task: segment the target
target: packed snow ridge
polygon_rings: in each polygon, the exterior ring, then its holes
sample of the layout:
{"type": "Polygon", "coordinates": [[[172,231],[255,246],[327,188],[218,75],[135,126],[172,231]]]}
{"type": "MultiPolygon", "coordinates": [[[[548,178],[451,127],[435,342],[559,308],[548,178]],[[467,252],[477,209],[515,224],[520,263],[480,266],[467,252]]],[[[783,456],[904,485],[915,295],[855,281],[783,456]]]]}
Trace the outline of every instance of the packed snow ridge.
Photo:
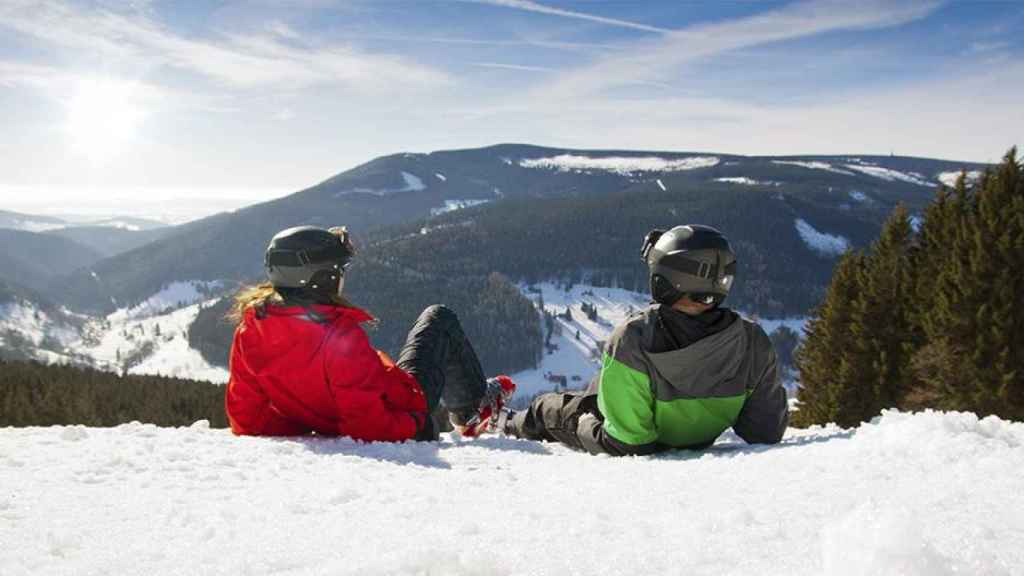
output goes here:
{"type": "Polygon", "coordinates": [[[888,181],[900,181],[927,187],[937,187],[935,183],[931,182],[924,176],[915,172],[911,172],[907,173],[876,166],[852,164],[846,164],[847,168],[878,178],[888,181]]]}
{"type": "Polygon", "coordinates": [[[801,238],[809,248],[822,255],[830,257],[844,254],[850,248],[850,242],[844,237],[820,232],[803,219],[796,219],[794,223],[797,231],[801,238]]]}
{"type": "Polygon", "coordinates": [[[584,574],[691,574],[888,575],[1020,574],[1024,569],[1024,497],[1018,485],[1024,463],[1024,425],[962,413],[888,413],[852,431],[831,426],[788,431],[779,446],[748,446],[728,432],[710,449],[620,459],[576,453],[560,445],[493,437],[469,441],[446,435],[437,443],[365,444],[342,438],[240,438],[200,422],[184,429],[134,423],[112,428],[0,428],[0,573],[10,576],[62,574],[428,574],[443,575],[584,574]]]}
{"type": "Polygon", "coordinates": [[[630,175],[637,172],[663,172],[684,171],[715,166],[720,162],[719,158],[697,156],[678,159],[669,159],[658,157],[594,157],[566,154],[551,157],[532,159],[524,159],[519,162],[520,166],[527,168],[553,169],[564,172],[573,171],[589,171],[593,170],[608,171],[622,175],[630,175]]]}

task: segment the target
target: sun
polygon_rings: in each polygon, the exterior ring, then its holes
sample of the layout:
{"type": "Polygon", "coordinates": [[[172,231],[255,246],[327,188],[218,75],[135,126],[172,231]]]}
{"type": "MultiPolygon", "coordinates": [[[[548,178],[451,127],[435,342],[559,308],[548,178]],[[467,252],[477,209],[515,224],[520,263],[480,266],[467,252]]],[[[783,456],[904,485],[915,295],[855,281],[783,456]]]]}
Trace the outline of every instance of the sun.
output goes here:
{"type": "Polygon", "coordinates": [[[134,138],[143,116],[143,112],[137,86],[133,83],[119,80],[96,78],[88,78],[78,82],[66,103],[67,114],[66,128],[72,149],[93,161],[106,161],[112,159],[125,150],[134,138]]]}

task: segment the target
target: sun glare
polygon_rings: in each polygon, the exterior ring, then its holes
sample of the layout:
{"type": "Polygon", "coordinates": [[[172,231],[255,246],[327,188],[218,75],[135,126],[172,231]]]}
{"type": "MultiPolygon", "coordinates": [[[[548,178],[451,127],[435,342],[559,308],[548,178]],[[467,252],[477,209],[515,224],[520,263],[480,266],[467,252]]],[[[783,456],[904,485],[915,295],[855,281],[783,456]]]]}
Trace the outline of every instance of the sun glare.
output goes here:
{"type": "Polygon", "coordinates": [[[94,78],[81,81],[76,87],[67,103],[67,130],[72,149],[96,162],[109,160],[118,155],[134,137],[143,115],[135,85],[122,81],[94,78]]]}

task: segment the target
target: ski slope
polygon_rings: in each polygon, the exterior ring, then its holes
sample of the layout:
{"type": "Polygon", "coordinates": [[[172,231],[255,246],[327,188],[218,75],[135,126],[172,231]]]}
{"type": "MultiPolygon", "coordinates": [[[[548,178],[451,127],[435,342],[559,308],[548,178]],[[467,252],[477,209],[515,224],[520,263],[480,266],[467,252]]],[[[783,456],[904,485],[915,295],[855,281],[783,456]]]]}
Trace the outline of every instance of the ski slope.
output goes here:
{"type": "Polygon", "coordinates": [[[466,442],[446,435],[439,443],[360,444],[348,439],[238,438],[200,422],[188,428],[161,428],[135,423],[107,429],[72,427],[0,428],[0,574],[15,576],[61,574],[256,574],[607,575],[638,574],[939,575],[964,574],[1008,575],[1024,573],[1024,493],[1019,488],[1024,461],[1024,425],[959,413],[888,413],[854,431],[831,427],[789,432],[778,447],[754,447],[727,435],[707,451],[618,459],[576,453],[557,445],[493,437],[466,442]]]}

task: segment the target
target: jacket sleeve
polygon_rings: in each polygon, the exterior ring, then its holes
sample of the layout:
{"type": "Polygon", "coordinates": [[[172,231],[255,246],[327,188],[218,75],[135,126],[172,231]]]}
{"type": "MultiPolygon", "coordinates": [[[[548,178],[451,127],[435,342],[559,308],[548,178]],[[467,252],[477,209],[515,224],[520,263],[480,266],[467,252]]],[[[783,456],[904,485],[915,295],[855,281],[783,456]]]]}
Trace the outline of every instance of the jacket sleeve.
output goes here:
{"type": "Polygon", "coordinates": [[[603,425],[587,424],[577,427],[577,435],[587,452],[617,455],[629,455],[648,454],[662,450],[656,440],[658,436],[654,419],[654,401],[651,383],[641,349],[639,334],[627,323],[614,332],[605,350],[599,384],[598,407],[604,418],[603,425]]]}
{"type": "Polygon", "coordinates": [[[270,436],[294,436],[309,433],[308,429],[301,424],[290,420],[280,413],[262,390],[245,360],[244,345],[240,332],[236,331],[230,357],[230,379],[225,391],[225,409],[232,432],[237,435],[270,436]]]}
{"type": "Polygon", "coordinates": [[[339,417],[339,433],[358,440],[371,441],[399,441],[413,439],[426,420],[426,412],[401,407],[407,404],[407,398],[392,398],[408,386],[402,379],[410,377],[395,366],[387,366],[379,354],[372,348],[364,331],[359,327],[354,327],[341,336],[331,345],[326,357],[329,386],[334,396],[339,417]]]}
{"type": "Polygon", "coordinates": [[[753,329],[751,351],[753,355],[753,378],[752,389],[733,427],[734,431],[748,443],[776,444],[781,440],[788,424],[788,404],[786,392],[779,377],[776,355],[773,344],[760,326],[754,325],[753,329]]]}

